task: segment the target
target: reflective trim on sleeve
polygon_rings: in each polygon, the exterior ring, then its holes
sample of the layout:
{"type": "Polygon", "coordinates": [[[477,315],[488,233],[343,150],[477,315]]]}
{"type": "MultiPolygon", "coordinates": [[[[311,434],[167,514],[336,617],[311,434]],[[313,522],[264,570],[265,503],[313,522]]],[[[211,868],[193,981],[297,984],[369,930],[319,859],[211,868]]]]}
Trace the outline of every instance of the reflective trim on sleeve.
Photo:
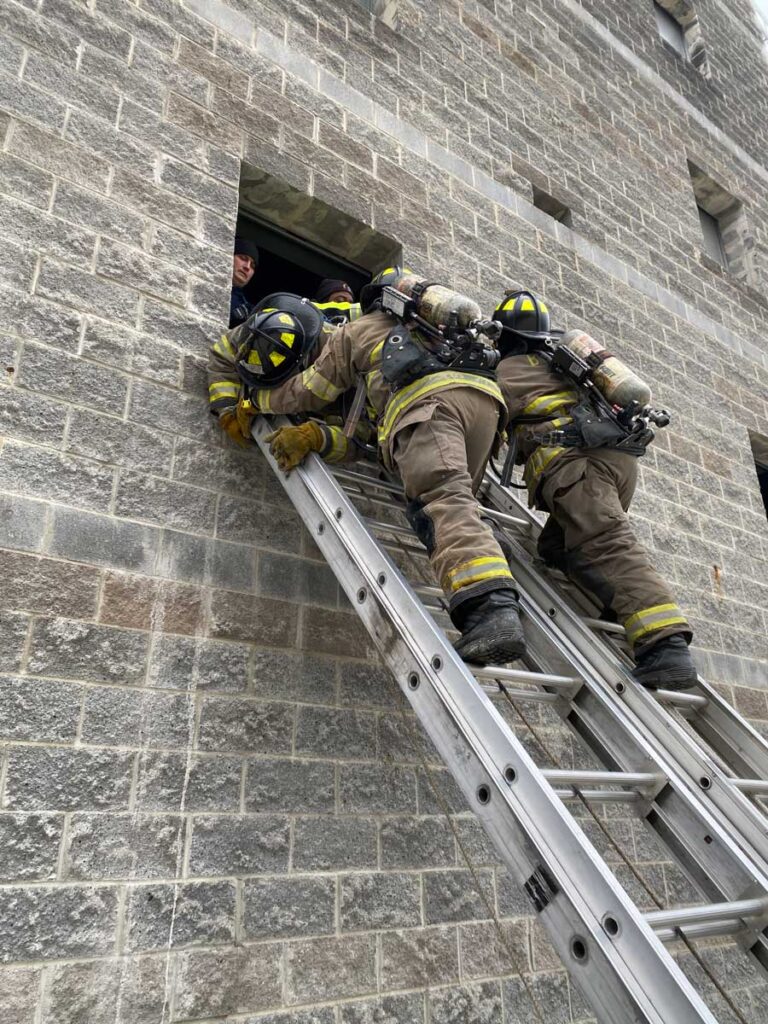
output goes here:
{"type": "Polygon", "coordinates": [[[317,397],[327,402],[333,401],[343,392],[344,388],[339,388],[320,374],[314,365],[303,371],[302,376],[302,382],[305,388],[317,397]]]}
{"type": "Polygon", "coordinates": [[[467,561],[446,573],[443,578],[443,588],[453,593],[464,587],[492,578],[498,578],[513,581],[513,577],[506,559],[493,556],[486,556],[467,561]]]}
{"type": "Polygon", "coordinates": [[[235,351],[226,334],[223,334],[218,341],[212,345],[212,349],[215,353],[234,363],[236,355],[235,351]]]}
{"type": "Polygon", "coordinates": [[[341,427],[325,424],[320,426],[325,436],[325,443],[320,453],[323,460],[329,463],[342,462],[347,458],[349,445],[349,441],[341,427]]]}
{"type": "Polygon", "coordinates": [[[381,361],[381,356],[384,344],[386,339],[384,339],[375,346],[370,355],[370,365],[373,366],[381,361]]]}
{"type": "Polygon", "coordinates": [[[523,410],[522,416],[538,415],[547,416],[552,413],[567,406],[578,402],[579,396],[577,392],[573,390],[566,390],[557,393],[545,394],[531,401],[523,410]]]}
{"type": "Polygon", "coordinates": [[[505,408],[501,391],[496,381],[474,374],[455,371],[442,371],[421,378],[397,392],[388,402],[378,432],[379,444],[384,444],[401,414],[410,406],[428,395],[444,389],[460,386],[470,387],[483,392],[494,398],[505,408]]]}
{"type": "Polygon", "coordinates": [[[255,404],[260,413],[271,413],[271,396],[270,389],[259,389],[256,393],[255,404]]]}
{"type": "Polygon", "coordinates": [[[540,447],[536,449],[526,462],[524,472],[524,478],[525,482],[529,488],[537,486],[540,476],[553,460],[567,450],[565,447],[560,446],[558,447],[540,447]]]}
{"type": "Polygon", "coordinates": [[[223,404],[228,406],[236,404],[239,396],[240,388],[239,384],[228,381],[219,381],[209,384],[209,403],[213,406],[223,404]]]}
{"type": "Polygon", "coordinates": [[[672,626],[688,627],[688,623],[680,608],[675,603],[667,603],[640,610],[629,617],[624,623],[628,641],[634,646],[638,640],[652,632],[672,626]]]}

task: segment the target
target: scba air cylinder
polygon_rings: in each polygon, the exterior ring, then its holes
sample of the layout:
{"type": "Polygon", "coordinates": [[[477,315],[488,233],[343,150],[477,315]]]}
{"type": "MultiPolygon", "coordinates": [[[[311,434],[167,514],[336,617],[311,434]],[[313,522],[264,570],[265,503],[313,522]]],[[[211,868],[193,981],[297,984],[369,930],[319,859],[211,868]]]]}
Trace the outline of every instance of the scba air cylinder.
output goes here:
{"type": "Polygon", "coordinates": [[[596,340],[581,330],[570,330],[562,336],[561,343],[593,367],[592,373],[596,385],[605,398],[613,405],[625,408],[635,401],[644,408],[651,400],[651,389],[621,360],[609,352],[596,340]]]}
{"type": "Polygon", "coordinates": [[[474,300],[443,285],[431,284],[419,295],[419,289],[425,282],[424,278],[412,274],[401,277],[396,286],[397,290],[410,297],[416,297],[418,315],[436,328],[447,326],[451,313],[457,313],[457,327],[466,328],[474,321],[483,319],[482,311],[474,300]]]}

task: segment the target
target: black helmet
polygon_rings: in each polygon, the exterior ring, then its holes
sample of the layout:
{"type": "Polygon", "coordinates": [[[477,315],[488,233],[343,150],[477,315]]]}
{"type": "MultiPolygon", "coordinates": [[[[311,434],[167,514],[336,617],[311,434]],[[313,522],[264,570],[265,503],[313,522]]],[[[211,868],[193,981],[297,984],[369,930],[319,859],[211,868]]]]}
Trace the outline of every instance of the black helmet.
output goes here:
{"type": "Polygon", "coordinates": [[[360,303],[364,313],[370,312],[375,301],[380,298],[384,287],[389,286],[394,287],[403,276],[413,272],[407,268],[397,265],[383,269],[377,273],[367,284],[362,287],[360,294],[360,303]]]}
{"type": "Polygon", "coordinates": [[[520,287],[515,287],[507,290],[503,299],[493,312],[492,318],[500,322],[503,328],[502,335],[497,345],[504,354],[526,351],[528,342],[544,341],[551,336],[549,311],[543,301],[533,293],[520,287]]]}
{"type": "Polygon", "coordinates": [[[317,309],[299,296],[286,293],[276,293],[262,300],[248,319],[238,328],[236,360],[237,372],[248,387],[274,387],[282,383],[307,364],[322,330],[323,318],[317,309]]]}

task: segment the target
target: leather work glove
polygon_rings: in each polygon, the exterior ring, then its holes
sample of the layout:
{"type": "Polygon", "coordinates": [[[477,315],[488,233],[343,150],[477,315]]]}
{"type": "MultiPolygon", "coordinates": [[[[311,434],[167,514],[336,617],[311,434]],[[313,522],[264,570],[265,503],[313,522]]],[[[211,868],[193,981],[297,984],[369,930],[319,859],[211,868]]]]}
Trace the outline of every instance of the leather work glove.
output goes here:
{"type": "Polygon", "coordinates": [[[227,410],[219,415],[218,420],[220,426],[236,444],[244,448],[250,446],[250,430],[246,437],[242,431],[235,411],[227,410]]]}
{"type": "Polygon", "coordinates": [[[324,443],[324,435],[317,423],[310,421],[297,426],[282,427],[267,436],[266,440],[270,442],[270,450],[282,470],[286,472],[298,466],[311,451],[319,452],[322,448],[324,443]]]}

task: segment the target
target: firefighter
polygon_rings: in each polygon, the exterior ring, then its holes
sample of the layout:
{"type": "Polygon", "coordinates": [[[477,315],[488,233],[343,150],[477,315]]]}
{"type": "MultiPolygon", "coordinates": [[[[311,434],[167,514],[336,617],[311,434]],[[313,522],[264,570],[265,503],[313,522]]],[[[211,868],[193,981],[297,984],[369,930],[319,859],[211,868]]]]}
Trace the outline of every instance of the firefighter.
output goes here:
{"type": "MultiPolygon", "coordinates": [[[[322,348],[327,338],[336,329],[323,316],[314,303],[290,293],[274,293],[259,301],[244,324],[223,334],[211,347],[208,362],[209,410],[220,426],[235,443],[242,447],[252,447],[251,426],[256,410],[247,399],[248,386],[275,386],[306,367],[322,348]]],[[[364,417],[350,439],[343,432],[344,407],[332,409],[321,423],[304,424],[304,430],[312,435],[319,445],[318,452],[325,461],[334,463],[354,460],[360,447],[368,445],[372,439],[370,426],[364,417]]]]}
{"type": "Polygon", "coordinates": [[[360,304],[355,302],[353,290],[347,282],[339,279],[323,279],[317,289],[313,301],[316,306],[323,314],[327,320],[337,325],[342,325],[346,322],[357,319],[363,314],[360,304]]]}
{"type": "Polygon", "coordinates": [[[234,327],[245,321],[252,311],[253,306],[243,290],[251,281],[259,265],[259,251],[254,242],[241,237],[236,237],[234,243],[232,281],[229,327],[234,327]]]}
{"type": "MultiPolygon", "coordinates": [[[[455,647],[466,661],[480,664],[505,663],[523,655],[526,646],[519,615],[518,594],[507,562],[489,524],[481,520],[475,495],[501,422],[507,418],[497,381],[471,372],[450,371],[432,372],[398,389],[384,381],[381,368],[382,349],[396,322],[377,306],[384,286],[396,284],[403,272],[397,267],[380,272],[362,291],[361,300],[366,316],[337,330],[327,341],[315,363],[277,388],[257,388],[250,398],[262,413],[299,413],[319,410],[364,379],[368,402],[377,415],[379,452],[386,468],[399,471],[408,501],[408,517],[428,553],[434,570],[447,598],[451,619],[461,635],[455,647]]],[[[321,439],[302,427],[284,427],[272,434],[272,450],[284,470],[297,466],[310,451],[317,451],[321,439]]]]}
{"type": "Polygon", "coordinates": [[[510,413],[510,432],[514,431],[531,505],[550,513],[538,542],[539,553],[546,564],[558,568],[593,594],[607,611],[623,623],[635,657],[634,678],[646,688],[686,689],[696,684],[697,674],[688,650],[692,630],[662,577],[653,568],[648,554],[632,533],[626,514],[637,483],[637,457],[610,447],[562,447],[543,444],[541,436],[566,427],[571,421],[569,413],[583,398],[577,386],[552,370],[544,354],[550,330],[549,313],[544,303],[530,292],[517,288],[510,290],[492,315],[504,325],[498,346],[503,355],[496,373],[510,413]]]}

